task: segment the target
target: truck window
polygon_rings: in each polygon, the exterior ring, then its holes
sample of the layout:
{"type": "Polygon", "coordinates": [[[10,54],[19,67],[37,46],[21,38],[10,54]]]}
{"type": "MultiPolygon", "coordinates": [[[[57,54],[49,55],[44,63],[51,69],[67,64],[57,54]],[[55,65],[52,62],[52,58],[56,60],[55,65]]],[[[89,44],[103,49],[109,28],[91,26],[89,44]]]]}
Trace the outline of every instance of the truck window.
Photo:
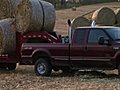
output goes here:
{"type": "Polygon", "coordinates": [[[98,44],[98,41],[99,37],[103,36],[104,38],[108,39],[108,37],[104,31],[99,29],[93,29],[95,30],[90,30],[88,39],[88,43],[93,43],[98,44]]]}
{"type": "Polygon", "coordinates": [[[76,30],[76,34],[77,32],[75,42],[77,44],[82,44],[83,43],[85,38],[84,39],[86,31],[87,30],[76,30]]]}

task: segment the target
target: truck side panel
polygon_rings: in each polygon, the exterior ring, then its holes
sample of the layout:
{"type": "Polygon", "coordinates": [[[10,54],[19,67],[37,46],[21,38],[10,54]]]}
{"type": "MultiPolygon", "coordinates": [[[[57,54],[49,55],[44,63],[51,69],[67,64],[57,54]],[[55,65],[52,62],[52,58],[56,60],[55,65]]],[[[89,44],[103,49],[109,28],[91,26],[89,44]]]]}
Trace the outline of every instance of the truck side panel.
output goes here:
{"type": "Polygon", "coordinates": [[[36,52],[39,52],[44,51],[40,49],[44,49],[45,52],[45,50],[49,52],[48,55],[51,55],[49,56],[51,59],[53,64],[56,65],[69,64],[69,44],[61,44],[59,43],[55,44],[51,44],[50,43],[48,44],[43,43],[45,44],[40,43],[38,44],[39,43],[33,44],[35,43],[28,43],[30,44],[26,43],[22,45],[22,60],[26,59],[24,58],[30,59],[30,62],[32,57],[36,52]],[[33,46],[32,47],[32,48],[29,47],[33,46]],[[30,49],[32,50],[27,50],[30,49]]]}

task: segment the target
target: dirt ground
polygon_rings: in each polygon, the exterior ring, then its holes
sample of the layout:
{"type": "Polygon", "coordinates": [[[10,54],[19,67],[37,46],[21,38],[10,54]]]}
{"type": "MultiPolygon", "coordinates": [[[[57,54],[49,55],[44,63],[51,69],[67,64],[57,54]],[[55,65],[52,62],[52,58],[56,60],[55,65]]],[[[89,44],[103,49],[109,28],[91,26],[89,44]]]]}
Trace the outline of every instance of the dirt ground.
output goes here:
{"type": "MultiPolygon", "coordinates": [[[[68,74],[64,74],[61,72],[53,72],[51,76],[52,77],[37,77],[34,73],[34,67],[32,66],[20,66],[14,71],[6,71],[0,70],[0,90],[120,90],[120,79],[117,75],[117,70],[111,71],[81,71],[74,73],[68,74]]],[[[77,11],[73,11],[70,9],[56,11],[57,15],[57,17],[55,29],[59,34],[67,34],[67,19],[69,18],[73,19],[73,18],[84,14],[88,12],[96,9],[103,6],[111,7],[113,9],[120,7],[120,3],[108,3],[104,4],[99,4],[93,5],[81,6],[77,8],[77,11]]]]}

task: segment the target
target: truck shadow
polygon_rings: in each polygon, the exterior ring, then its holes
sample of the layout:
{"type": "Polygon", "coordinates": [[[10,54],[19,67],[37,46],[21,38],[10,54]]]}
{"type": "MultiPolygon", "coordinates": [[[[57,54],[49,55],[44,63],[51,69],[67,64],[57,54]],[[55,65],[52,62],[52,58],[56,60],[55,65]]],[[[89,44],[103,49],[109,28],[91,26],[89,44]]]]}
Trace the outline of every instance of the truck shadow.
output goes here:
{"type": "MultiPolygon", "coordinates": [[[[120,76],[116,75],[118,74],[106,74],[105,72],[95,71],[80,71],[76,72],[67,73],[57,72],[53,72],[51,76],[49,76],[53,78],[66,77],[79,77],[83,79],[93,79],[98,78],[102,79],[106,78],[113,79],[120,79],[120,76]]],[[[33,69],[31,68],[27,69],[18,69],[14,71],[2,70],[0,68],[0,74],[8,74],[8,75],[12,74],[16,74],[17,75],[18,74],[22,76],[23,75],[27,75],[36,76],[33,69]]]]}
{"type": "Polygon", "coordinates": [[[65,73],[61,73],[53,74],[52,77],[72,77],[76,76],[80,77],[84,79],[89,79],[89,78],[91,79],[94,78],[92,79],[96,78],[100,78],[100,79],[104,78],[115,79],[115,78],[120,79],[120,76],[116,75],[118,74],[106,74],[105,72],[95,71],[77,71],[79,72],[65,73]]]}

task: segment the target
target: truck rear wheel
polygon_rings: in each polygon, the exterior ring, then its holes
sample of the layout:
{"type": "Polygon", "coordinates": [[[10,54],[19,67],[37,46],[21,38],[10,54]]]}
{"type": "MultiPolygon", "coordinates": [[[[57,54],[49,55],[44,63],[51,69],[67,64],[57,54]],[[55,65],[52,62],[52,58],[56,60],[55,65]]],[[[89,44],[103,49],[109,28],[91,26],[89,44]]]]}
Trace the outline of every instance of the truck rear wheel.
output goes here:
{"type": "Polygon", "coordinates": [[[17,65],[15,64],[17,63],[11,63],[7,65],[8,70],[15,70],[17,65]]]}
{"type": "Polygon", "coordinates": [[[50,76],[52,71],[52,67],[50,63],[48,62],[46,58],[40,58],[36,61],[34,69],[37,76],[50,76]]]}

